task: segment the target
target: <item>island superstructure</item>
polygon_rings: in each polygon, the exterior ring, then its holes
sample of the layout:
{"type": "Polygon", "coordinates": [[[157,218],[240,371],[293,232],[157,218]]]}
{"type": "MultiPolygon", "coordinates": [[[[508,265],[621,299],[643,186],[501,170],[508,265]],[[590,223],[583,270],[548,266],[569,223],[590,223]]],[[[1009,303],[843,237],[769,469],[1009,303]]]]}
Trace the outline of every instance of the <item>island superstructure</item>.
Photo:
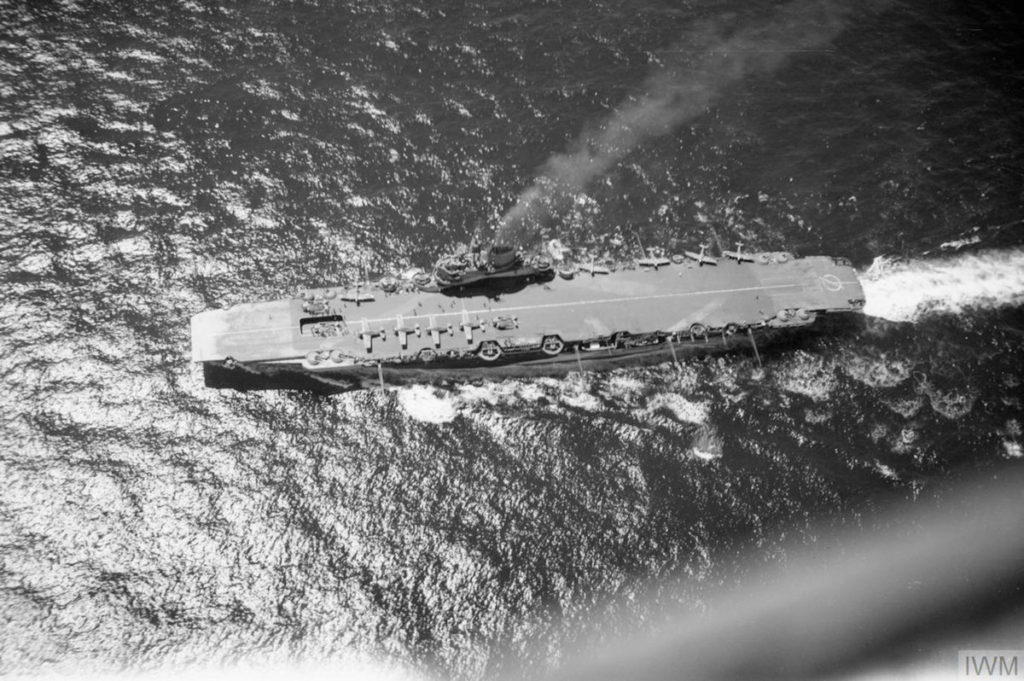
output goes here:
{"type": "Polygon", "coordinates": [[[284,387],[346,389],[370,382],[402,382],[474,374],[511,375],[566,372],[573,369],[652,357],[678,361],[678,356],[757,344],[757,338],[773,330],[808,328],[823,315],[861,311],[865,297],[853,267],[844,259],[825,256],[795,257],[791,253],[727,251],[718,257],[688,251],[669,257],[657,249],[621,267],[593,261],[561,266],[542,255],[527,257],[505,246],[442,258],[432,271],[304,291],[294,297],[202,312],[191,318],[192,360],[204,364],[207,385],[215,387],[284,387]]]}

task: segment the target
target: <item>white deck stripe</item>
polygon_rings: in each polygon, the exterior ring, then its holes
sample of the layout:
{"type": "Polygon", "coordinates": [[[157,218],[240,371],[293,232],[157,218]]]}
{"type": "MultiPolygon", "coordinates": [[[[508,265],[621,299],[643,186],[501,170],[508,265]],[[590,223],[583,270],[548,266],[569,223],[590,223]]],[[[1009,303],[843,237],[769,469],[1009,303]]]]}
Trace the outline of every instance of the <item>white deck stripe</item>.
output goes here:
{"type": "MultiPolygon", "coordinates": [[[[450,316],[460,317],[464,314],[495,314],[505,312],[597,304],[617,303],[659,299],[735,293],[775,289],[798,288],[803,290],[803,283],[793,283],[770,286],[762,286],[728,289],[680,292],[676,293],[574,301],[570,302],[473,310],[461,309],[449,312],[441,312],[419,315],[410,315],[404,319],[427,319],[431,316],[437,317],[450,316]]],[[[270,332],[294,328],[290,325],[281,327],[268,327],[227,332],[216,335],[222,336],[245,333],[270,332]]],[[[370,323],[394,321],[394,315],[382,318],[368,319],[370,323]]],[[[844,280],[844,284],[858,283],[844,280]]]]}

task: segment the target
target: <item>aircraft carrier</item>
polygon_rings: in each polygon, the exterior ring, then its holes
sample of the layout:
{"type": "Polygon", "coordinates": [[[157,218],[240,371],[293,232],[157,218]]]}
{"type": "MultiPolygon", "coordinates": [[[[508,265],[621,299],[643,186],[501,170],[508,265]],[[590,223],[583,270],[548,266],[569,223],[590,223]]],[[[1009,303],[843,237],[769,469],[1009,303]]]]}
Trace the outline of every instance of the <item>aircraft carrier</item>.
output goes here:
{"type": "Polygon", "coordinates": [[[202,312],[191,319],[192,359],[202,364],[207,387],[246,389],[288,388],[333,392],[372,386],[481,376],[548,375],[641,362],[679,361],[681,357],[743,348],[752,353],[779,332],[809,328],[826,315],[860,312],[865,298],[854,269],[846,259],[823,256],[797,257],[785,252],[726,251],[714,258],[703,250],[670,255],[653,248],[645,256],[621,265],[592,261],[563,265],[542,254],[529,257],[502,246],[483,252],[478,249],[442,258],[431,272],[417,271],[354,284],[303,291],[291,298],[202,312]]]}

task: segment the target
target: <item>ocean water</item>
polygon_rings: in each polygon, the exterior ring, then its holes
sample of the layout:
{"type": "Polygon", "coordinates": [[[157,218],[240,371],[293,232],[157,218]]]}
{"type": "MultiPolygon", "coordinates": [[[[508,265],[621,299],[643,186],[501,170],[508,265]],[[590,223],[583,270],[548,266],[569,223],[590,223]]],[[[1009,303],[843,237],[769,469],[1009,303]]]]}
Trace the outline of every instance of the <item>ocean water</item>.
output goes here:
{"type": "Polygon", "coordinates": [[[753,565],[784,562],[790,541],[813,546],[816,522],[862,525],[882,500],[933,497],[965,477],[1021,466],[1024,355],[1024,73],[1015,57],[1024,45],[1024,21],[1007,6],[952,2],[702,2],[361,2],[0,2],[0,632],[0,672],[60,675],[262,664],[472,678],[553,666],[576,633],[604,615],[642,620],[660,597],[694,604],[753,565]],[[526,242],[547,236],[596,253],[644,245],[776,248],[849,257],[863,274],[869,313],[863,328],[818,335],[764,352],[764,367],[742,355],[555,379],[488,381],[324,397],[292,392],[240,393],[207,390],[189,358],[188,316],[205,309],[266,299],[372,272],[427,265],[454,243],[497,233],[526,242]]]}

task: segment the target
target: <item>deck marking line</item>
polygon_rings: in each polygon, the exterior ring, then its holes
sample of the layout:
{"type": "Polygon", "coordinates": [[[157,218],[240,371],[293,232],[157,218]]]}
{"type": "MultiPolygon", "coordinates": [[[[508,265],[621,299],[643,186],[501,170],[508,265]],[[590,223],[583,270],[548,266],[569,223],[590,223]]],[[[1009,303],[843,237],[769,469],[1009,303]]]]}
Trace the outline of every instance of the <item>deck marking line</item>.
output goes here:
{"type": "MultiPolygon", "coordinates": [[[[488,309],[468,310],[464,309],[459,311],[434,313],[434,316],[457,316],[462,314],[464,310],[470,314],[495,313],[575,306],[580,305],[591,305],[671,298],[675,298],[757,291],[764,291],[774,289],[802,289],[802,282],[795,283],[728,289],[693,291],[640,296],[623,297],[521,306],[488,309]]],[[[219,333],[216,337],[221,337],[229,335],[263,333],[293,329],[292,325],[276,327],[267,327],[219,333]]],[[[372,323],[390,321],[390,317],[366,320],[372,323]]],[[[428,319],[430,315],[414,315],[409,319],[428,319]]]]}

